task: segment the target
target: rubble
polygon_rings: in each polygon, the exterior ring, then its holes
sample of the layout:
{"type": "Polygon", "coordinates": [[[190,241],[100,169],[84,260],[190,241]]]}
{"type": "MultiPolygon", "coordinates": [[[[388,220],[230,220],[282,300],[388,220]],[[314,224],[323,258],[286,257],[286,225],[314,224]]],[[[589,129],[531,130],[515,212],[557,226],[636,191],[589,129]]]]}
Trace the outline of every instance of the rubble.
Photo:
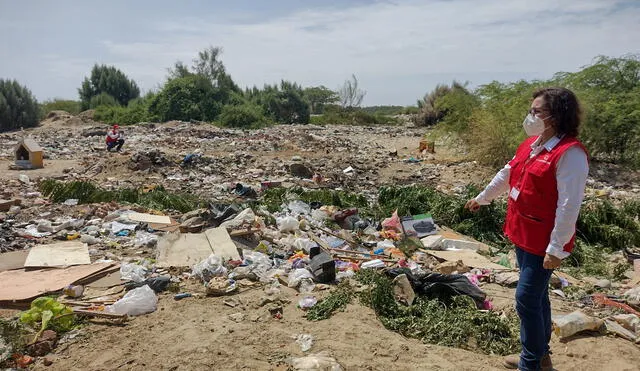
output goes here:
{"type": "MultiPolygon", "coordinates": [[[[331,304],[322,290],[353,282],[357,272],[403,270],[392,279],[393,298],[404,306],[414,306],[426,298],[450,303],[451,298],[459,296],[471,298],[478,309],[491,310],[491,295],[484,291],[484,284],[495,283],[506,288],[515,286],[519,277],[513,254],[496,256],[497,249],[434,224],[434,234],[421,238],[413,250],[404,248],[408,240],[403,218],[397,214],[376,220],[352,205],[341,204],[334,193],[322,200],[303,200],[299,190],[346,190],[361,195],[365,203],[374,203],[378,187],[391,184],[434,184],[447,193],[461,193],[461,187],[476,167],[471,161],[448,165],[423,156],[405,164],[402,152],[385,142],[400,136],[419,142],[424,130],[401,127],[316,127],[312,125],[268,128],[248,132],[180,122],[158,125],[141,125],[127,128],[126,154],[105,154],[102,144],[105,128],[91,124],[67,137],[47,130],[32,133],[48,155],[48,162],[76,161],[53,175],[12,173],[0,195],[0,252],[23,250],[34,254],[40,249],[64,244],[82,246],[82,260],[74,260],[72,264],[83,264],[88,271],[75,273],[71,279],[41,271],[29,272],[20,268],[1,273],[9,282],[19,276],[28,281],[55,282],[48,290],[58,292],[87,278],[95,279],[94,270],[118,269],[115,285],[98,293],[103,302],[91,302],[87,290],[63,299],[83,306],[73,307],[75,315],[103,317],[110,321],[124,321],[124,315],[141,315],[155,311],[160,300],[211,297],[202,300],[223,300],[234,308],[259,307],[261,318],[290,316],[288,305],[299,305],[298,312],[317,310],[317,321],[331,315],[336,307],[346,307],[347,289],[331,304]],[[83,203],[80,197],[68,197],[56,203],[40,194],[39,183],[45,177],[66,181],[82,179],[123,197],[118,201],[83,203]],[[172,192],[183,192],[202,199],[195,209],[179,210],[163,207],[161,202],[144,206],[127,201],[127,189],[138,189],[147,194],[158,188],[168,190],[161,197],[169,197],[172,192]],[[248,304],[233,300],[254,287],[266,287],[262,300],[248,304]],[[298,296],[293,302],[281,293],[288,290],[298,296]],[[268,191],[276,200],[263,200],[268,191]]],[[[594,287],[614,293],[626,291],[626,301],[638,300],[637,288],[617,286],[609,280],[599,280],[594,287]]],[[[35,285],[24,296],[12,291],[5,299],[24,304],[43,293],[35,285]]],[[[28,352],[40,358],[55,347],[55,341],[47,340],[28,352]]],[[[629,332],[638,331],[634,318],[620,318],[617,324],[629,332]]],[[[227,318],[233,322],[248,322],[254,315],[238,311],[227,318]]],[[[17,134],[0,135],[0,145],[17,144],[17,134]]],[[[610,190],[618,196],[640,194],[640,189],[610,190]]],[[[568,283],[558,278],[551,285],[557,290],[565,289],[568,283]]],[[[47,261],[34,266],[66,265],[62,262],[47,261]]],[[[0,154],[10,158],[10,153],[0,146],[0,154]]],[[[594,180],[591,187],[606,187],[594,180]]],[[[606,314],[610,306],[597,308],[606,314]]],[[[61,120],[60,113],[49,119],[61,120]]],[[[194,299],[178,302],[185,305],[194,299]]]]}

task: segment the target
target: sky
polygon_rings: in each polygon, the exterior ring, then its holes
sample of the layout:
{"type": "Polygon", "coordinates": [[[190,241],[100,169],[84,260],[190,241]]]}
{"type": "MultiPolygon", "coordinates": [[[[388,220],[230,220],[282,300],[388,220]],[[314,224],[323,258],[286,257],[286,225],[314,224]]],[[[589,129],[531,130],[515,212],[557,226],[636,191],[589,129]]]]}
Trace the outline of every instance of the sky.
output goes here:
{"type": "Polygon", "coordinates": [[[455,79],[474,87],[496,80],[503,82],[549,78],[557,71],[576,71],[589,64],[597,54],[617,57],[628,54],[640,54],[640,0],[406,0],[384,1],[362,0],[249,0],[217,1],[176,0],[96,1],[0,0],[0,78],[15,79],[27,86],[40,101],[55,98],[78,99],[77,89],[94,64],[114,65],[137,82],[143,92],[158,89],[166,79],[167,69],[178,60],[190,65],[199,50],[217,45],[223,49],[222,60],[234,80],[242,87],[275,83],[283,79],[297,82],[305,86],[324,86],[336,90],[354,73],[366,94],[363,105],[411,105],[440,83],[449,83],[455,79]]]}

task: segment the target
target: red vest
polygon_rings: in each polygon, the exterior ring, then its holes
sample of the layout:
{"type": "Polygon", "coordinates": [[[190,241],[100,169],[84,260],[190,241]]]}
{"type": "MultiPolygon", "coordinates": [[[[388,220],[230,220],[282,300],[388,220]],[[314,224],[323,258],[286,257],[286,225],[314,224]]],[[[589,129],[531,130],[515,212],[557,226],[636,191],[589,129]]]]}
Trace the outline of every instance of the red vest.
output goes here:
{"type": "MultiPolygon", "coordinates": [[[[504,233],[515,245],[532,254],[544,256],[546,252],[555,223],[555,219],[558,197],[556,173],[556,167],[559,160],[567,149],[577,145],[587,153],[585,147],[574,137],[565,137],[550,151],[544,149],[536,156],[529,158],[531,151],[531,144],[538,138],[534,136],[524,141],[517,150],[515,156],[509,163],[511,167],[510,173],[509,184],[511,191],[508,198],[507,213],[504,228],[504,233]],[[518,189],[519,193],[516,200],[512,198],[514,188],[518,189]]],[[[564,246],[564,250],[570,252],[574,248],[575,232],[573,238],[564,246]]]]}

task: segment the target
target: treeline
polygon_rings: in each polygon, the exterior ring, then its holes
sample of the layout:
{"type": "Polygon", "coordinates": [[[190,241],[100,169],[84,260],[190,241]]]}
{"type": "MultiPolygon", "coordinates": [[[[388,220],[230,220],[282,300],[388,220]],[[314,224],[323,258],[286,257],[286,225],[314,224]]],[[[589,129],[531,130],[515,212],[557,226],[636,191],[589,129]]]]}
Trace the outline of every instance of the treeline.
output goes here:
{"type": "Polygon", "coordinates": [[[513,154],[525,135],[520,124],[527,113],[533,93],[538,87],[559,86],[568,88],[575,92],[581,102],[584,113],[582,130],[580,136],[588,148],[592,157],[604,161],[610,161],[636,167],[640,166],[640,57],[635,54],[617,58],[599,56],[589,65],[576,72],[560,72],[548,80],[520,81],[508,83],[493,82],[470,91],[465,84],[455,82],[450,85],[440,85],[418,102],[419,112],[415,119],[417,124],[427,126],[437,125],[434,134],[455,133],[468,147],[472,157],[482,163],[497,167],[502,166],[513,154]]]}
{"type": "Polygon", "coordinates": [[[284,80],[277,84],[241,89],[227,72],[220,58],[221,48],[210,47],[198,53],[190,66],[180,61],[168,70],[168,75],[159,89],[141,96],[139,86],[114,66],[94,65],[89,74],[82,82],[78,90],[80,101],[56,99],[39,104],[28,89],[14,81],[0,80],[0,131],[36,126],[38,121],[54,110],[63,110],[73,114],[89,109],[95,109],[94,119],[107,123],[132,124],[143,122],[164,122],[173,120],[215,122],[223,126],[247,128],[254,128],[272,124],[307,124],[311,122],[311,115],[315,116],[313,122],[319,124],[334,123],[373,124],[393,122],[382,115],[366,113],[359,108],[366,93],[360,89],[355,76],[345,82],[344,86],[334,91],[324,86],[304,87],[296,83],[284,80]]]}
{"type": "Polygon", "coordinates": [[[482,163],[498,167],[508,160],[525,135],[520,125],[526,113],[534,90],[544,86],[565,86],[576,92],[585,111],[581,137],[595,159],[640,166],[640,56],[632,55],[615,58],[601,56],[594,59],[593,63],[574,73],[559,72],[550,79],[504,83],[495,81],[472,90],[465,84],[439,85],[417,102],[417,107],[386,106],[360,107],[367,92],[360,88],[358,79],[354,75],[335,91],[324,86],[304,87],[294,82],[282,81],[278,84],[241,89],[227,72],[220,58],[221,49],[210,47],[198,53],[190,66],[179,61],[169,69],[167,77],[158,90],[141,95],[137,84],[114,66],[95,65],[78,89],[80,101],[54,100],[39,104],[27,88],[12,80],[0,80],[0,131],[12,130],[37,125],[40,118],[52,110],[63,110],[75,114],[87,109],[95,109],[94,118],[105,123],[132,124],[143,122],[163,122],[172,120],[213,122],[226,127],[254,128],[274,124],[341,124],[372,125],[397,123],[393,116],[404,114],[414,114],[416,125],[435,127],[434,134],[453,133],[465,143],[472,157],[482,163]]]}

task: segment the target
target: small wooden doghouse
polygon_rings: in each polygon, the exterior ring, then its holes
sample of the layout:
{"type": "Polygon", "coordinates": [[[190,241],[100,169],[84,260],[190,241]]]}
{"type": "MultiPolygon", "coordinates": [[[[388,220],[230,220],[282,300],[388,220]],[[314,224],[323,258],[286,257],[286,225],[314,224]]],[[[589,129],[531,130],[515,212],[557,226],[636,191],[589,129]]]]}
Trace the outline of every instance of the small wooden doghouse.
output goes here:
{"type": "Polygon", "coordinates": [[[28,169],[44,168],[43,159],[43,150],[34,140],[30,138],[26,138],[21,140],[16,147],[14,152],[15,154],[15,165],[20,168],[28,169]]]}

